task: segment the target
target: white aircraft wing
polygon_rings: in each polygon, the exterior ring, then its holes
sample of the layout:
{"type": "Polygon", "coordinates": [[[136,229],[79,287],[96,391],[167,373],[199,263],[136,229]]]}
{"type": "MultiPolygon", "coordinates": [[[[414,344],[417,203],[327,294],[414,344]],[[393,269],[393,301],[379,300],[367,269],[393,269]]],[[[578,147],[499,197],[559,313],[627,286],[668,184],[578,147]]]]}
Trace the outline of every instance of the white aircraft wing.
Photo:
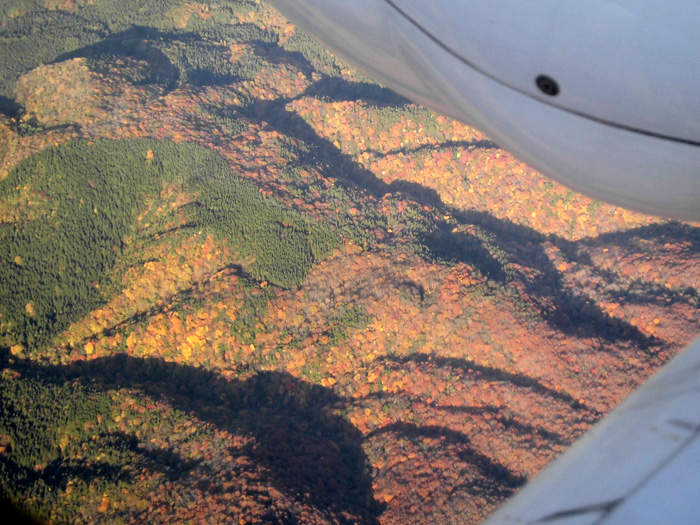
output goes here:
{"type": "Polygon", "coordinates": [[[568,450],[529,483],[487,521],[488,525],[520,524],[585,525],[695,524],[700,523],[700,339],[667,364],[647,382],[598,423],[568,450]]]}
{"type": "Polygon", "coordinates": [[[383,83],[411,99],[484,131],[497,143],[548,176],[576,190],[609,202],[647,213],[686,220],[700,220],[700,29],[700,1],[676,0],[668,4],[650,0],[536,0],[310,0],[271,0],[281,11],[333,49],[383,83]]]}

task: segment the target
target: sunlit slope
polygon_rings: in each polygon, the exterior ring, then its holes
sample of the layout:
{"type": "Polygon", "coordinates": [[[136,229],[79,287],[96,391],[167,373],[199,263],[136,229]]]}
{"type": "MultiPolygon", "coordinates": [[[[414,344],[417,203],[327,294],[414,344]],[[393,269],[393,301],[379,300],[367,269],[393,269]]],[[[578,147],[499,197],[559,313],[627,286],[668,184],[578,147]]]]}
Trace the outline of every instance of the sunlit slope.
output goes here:
{"type": "Polygon", "coordinates": [[[85,522],[476,523],[699,332],[700,231],[692,225],[652,219],[599,203],[547,181],[477,131],[410,104],[337,60],[263,4],[244,1],[199,4],[174,0],[138,5],[98,0],[94,2],[18,2],[0,30],[1,46],[24,38],[2,87],[9,115],[0,115],[0,276],[3,375],[0,420],[0,494],[44,519],[63,520],[72,515],[85,522]],[[34,28],[51,19],[68,21],[54,26],[39,59],[30,54],[34,28]],[[86,38],[66,41],[70,27],[86,38]]]}
{"type": "Polygon", "coordinates": [[[118,285],[109,274],[122,254],[139,257],[129,246],[136,240],[145,248],[148,240],[166,233],[182,235],[185,231],[198,230],[197,235],[213,235],[233,248],[237,254],[227,263],[241,265],[254,278],[287,288],[301,284],[314,262],[330,254],[337,240],[328,230],[262,196],[254,185],[234,175],[221,157],[206,149],[184,143],[148,140],[123,140],[92,143],[76,141],[42,151],[21,162],[0,184],[0,202],[6,218],[0,231],[2,281],[13,285],[1,289],[0,310],[7,339],[30,349],[43,346],[72,322],[108,301],[118,285]],[[177,197],[189,194],[186,202],[177,203],[177,197]],[[138,227],[146,220],[149,226],[138,227]]]}

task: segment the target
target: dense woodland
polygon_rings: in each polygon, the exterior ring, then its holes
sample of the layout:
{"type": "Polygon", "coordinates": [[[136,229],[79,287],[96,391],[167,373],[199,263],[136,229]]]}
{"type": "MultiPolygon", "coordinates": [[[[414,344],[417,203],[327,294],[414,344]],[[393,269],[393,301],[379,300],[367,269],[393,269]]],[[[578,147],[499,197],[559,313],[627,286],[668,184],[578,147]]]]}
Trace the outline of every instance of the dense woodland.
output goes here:
{"type": "MultiPolygon", "coordinates": [[[[236,246],[239,256],[232,258],[230,264],[242,264],[253,278],[287,288],[299,285],[315,262],[329,255],[338,242],[330,231],[262,197],[254,185],[235,176],[221,157],[200,147],[166,142],[124,140],[90,143],[75,141],[42,151],[20,163],[0,184],[0,198],[8,208],[14,208],[14,222],[1,224],[0,234],[2,281],[14,285],[0,290],[0,311],[3,331],[27,347],[42,346],[82,316],[103,305],[111,298],[100,290],[107,282],[109,272],[131,236],[134,219],[147,200],[159,195],[162,188],[173,184],[195,193],[198,198],[181,206],[188,207],[186,226],[212,232],[236,246]]],[[[169,217],[165,214],[158,219],[164,227],[169,217]]]]}
{"type": "Polygon", "coordinates": [[[635,214],[575,193],[545,179],[475,130],[408,102],[334,57],[260,0],[186,2],[181,0],[6,0],[0,20],[0,499],[45,523],[478,523],[699,332],[700,227],[635,214]]]}

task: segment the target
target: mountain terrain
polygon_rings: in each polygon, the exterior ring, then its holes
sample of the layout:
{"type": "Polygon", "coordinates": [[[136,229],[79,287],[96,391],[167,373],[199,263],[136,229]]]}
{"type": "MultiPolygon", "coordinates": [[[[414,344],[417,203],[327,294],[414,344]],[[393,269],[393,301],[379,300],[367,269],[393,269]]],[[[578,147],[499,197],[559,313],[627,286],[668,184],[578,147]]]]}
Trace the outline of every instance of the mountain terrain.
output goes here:
{"type": "Polygon", "coordinates": [[[641,215],[577,194],[535,172],[478,131],[408,102],[332,55],[264,3],[254,0],[222,0],[202,3],[173,0],[6,0],[0,33],[0,497],[43,523],[478,523],[699,333],[700,227],[641,215]]]}

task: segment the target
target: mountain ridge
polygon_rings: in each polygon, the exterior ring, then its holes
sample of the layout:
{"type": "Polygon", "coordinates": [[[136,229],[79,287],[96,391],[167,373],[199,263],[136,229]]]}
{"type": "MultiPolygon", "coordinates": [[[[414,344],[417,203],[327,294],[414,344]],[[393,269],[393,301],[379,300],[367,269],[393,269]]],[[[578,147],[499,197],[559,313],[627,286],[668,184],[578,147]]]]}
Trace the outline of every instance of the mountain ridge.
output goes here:
{"type": "MultiPolygon", "coordinates": [[[[581,196],[547,180],[501,149],[478,131],[408,103],[326,52],[261,2],[154,2],[152,13],[137,9],[120,23],[108,1],[54,4],[36,1],[4,20],[0,36],[8,41],[43,16],[104,23],[102,37],[66,45],[43,65],[17,60],[12,102],[22,110],[0,118],[0,218],[5,268],[28,269],[28,255],[11,252],[14,240],[32,221],[55,219],[54,209],[75,205],[65,193],[36,190],[55,171],[32,169],[18,176],[18,167],[77,146],[85,157],[112,141],[135,144],[134,171],[168,163],[153,190],[141,192],[114,244],[113,260],[83,284],[101,299],[39,345],[7,322],[14,314],[32,326],[42,313],[36,298],[9,311],[7,300],[0,304],[3,383],[0,428],[2,496],[45,521],[165,522],[474,523],[482,519],[698,333],[699,227],[645,217],[581,196]],[[255,230],[245,218],[255,202],[269,203],[275,210],[265,227],[255,230]],[[202,175],[184,161],[202,149],[202,175]],[[313,256],[297,259],[304,238],[313,256]],[[290,280],[274,277],[298,265],[290,280]],[[226,204],[245,194],[240,209],[226,204]],[[273,262],[256,271],[268,251],[273,262]],[[69,405],[68,420],[57,417],[69,405]],[[228,171],[213,170],[220,161],[228,171]]],[[[88,193],[108,180],[99,168],[81,187],[88,193]]],[[[14,297],[19,280],[7,280],[2,292],[14,297]]],[[[82,276],[92,261],[73,261],[82,276]]]]}

